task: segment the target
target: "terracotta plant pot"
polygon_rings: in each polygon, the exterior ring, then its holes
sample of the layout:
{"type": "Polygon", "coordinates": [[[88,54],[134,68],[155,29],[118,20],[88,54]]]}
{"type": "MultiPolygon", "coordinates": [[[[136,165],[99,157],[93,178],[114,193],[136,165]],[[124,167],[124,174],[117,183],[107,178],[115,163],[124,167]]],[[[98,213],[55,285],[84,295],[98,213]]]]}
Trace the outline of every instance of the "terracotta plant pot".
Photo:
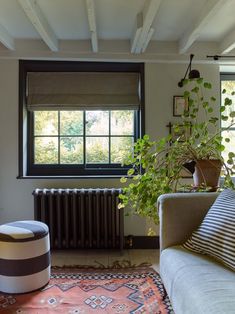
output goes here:
{"type": "Polygon", "coordinates": [[[196,164],[195,165],[195,170],[193,174],[194,186],[195,188],[202,186],[210,187],[212,190],[216,190],[218,188],[219,184],[219,180],[222,166],[222,162],[219,160],[197,160],[196,164]]]}

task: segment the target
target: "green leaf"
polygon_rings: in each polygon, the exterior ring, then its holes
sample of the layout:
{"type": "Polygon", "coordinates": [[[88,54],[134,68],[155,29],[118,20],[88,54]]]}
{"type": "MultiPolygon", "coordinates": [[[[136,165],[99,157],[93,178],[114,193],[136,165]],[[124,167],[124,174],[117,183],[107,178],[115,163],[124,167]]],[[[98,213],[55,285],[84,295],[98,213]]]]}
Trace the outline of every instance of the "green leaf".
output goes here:
{"type": "Polygon", "coordinates": [[[184,79],[183,81],[183,85],[184,87],[187,83],[188,85],[189,80],[188,79],[184,79]]]}
{"type": "Polygon", "coordinates": [[[133,180],[136,181],[140,179],[140,175],[137,175],[133,177],[133,180]]]}
{"type": "Polygon", "coordinates": [[[191,91],[191,92],[196,93],[198,93],[199,89],[199,87],[195,86],[197,87],[194,87],[191,91]]]}
{"type": "Polygon", "coordinates": [[[126,183],[127,179],[126,177],[122,177],[120,180],[121,183],[126,183]]]}
{"type": "Polygon", "coordinates": [[[220,111],[221,113],[225,111],[226,107],[225,106],[221,106],[220,109],[220,111]]]}
{"type": "Polygon", "coordinates": [[[130,176],[134,174],[135,170],[132,168],[128,170],[127,174],[130,176]]]}
{"type": "Polygon", "coordinates": [[[206,81],[203,85],[205,88],[210,89],[212,88],[212,84],[207,82],[206,81]]]}
{"type": "Polygon", "coordinates": [[[217,146],[217,149],[221,152],[225,150],[225,146],[221,144],[217,146]]]}
{"type": "Polygon", "coordinates": [[[229,143],[230,141],[230,139],[229,138],[225,138],[225,142],[229,143]]]}
{"type": "Polygon", "coordinates": [[[127,195],[119,194],[119,199],[123,200],[124,199],[127,197],[125,196],[127,195]]]}
{"type": "Polygon", "coordinates": [[[232,100],[231,99],[226,97],[224,101],[224,105],[227,106],[233,105],[232,104],[232,100]]]}
{"type": "Polygon", "coordinates": [[[221,120],[226,121],[228,120],[228,116],[221,115],[221,120]]]}
{"type": "Polygon", "coordinates": [[[226,89],[223,89],[222,92],[222,94],[225,94],[226,93],[226,89]]]}
{"type": "Polygon", "coordinates": [[[231,111],[233,112],[230,112],[229,116],[232,118],[234,118],[235,116],[235,111],[231,111]]]}
{"type": "Polygon", "coordinates": [[[173,126],[174,132],[177,133],[179,132],[180,128],[178,125],[174,125],[176,126],[173,126]]]}
{"type": "Polygon", "coordinates": [[[189,118],[189,111],[188,110],[184,110],[183,117],[187,118],[188,116],[189,118]]]}
{"type": "Polygon", "coordinates": [[[148,141],[149,139],[149,135],[144,134],[146,135],[143,136],[143,140],[148,141]]]}
{"type": "Polygon", "coordinates": [[[194,103],[194,100],[192,98],[188,98],[188,103],[189,107],[192,107],[194,103]]]}
{"type": "Polygon", "coordinates": [[[195,81],[199,84],[201,84],[203,82],[203,78],[200,78],[195,81]]]}
{"type": "Polygon", "coordinates": [[[210,99],[211,99],[211,101],[215,102],[216,100],[216,98],[212,96],[210,99]]]}
{"type": "Polygon", "coordinates": [[[235,154],[233,152],[229,152],[228,155],[229,159],[231,159],[235,157],[235,154]]]}
{"type": "Polygon", "coordinates": [[[227,163],[230,165],[233,165],[233,160],[229,159],[228,161],[227,159],[227,163]]]}
{"type": "Polygon", "coordinates": [[[208,108],[208,113],[212,113],[213,112],[213,108],[209,107],[211,108],[208,108]]]}
{"type": "Polygon", "coordinates": [[[209,122],[215,124],[219,119],[216,117],[211,117],[209,120],[209,122]]]}

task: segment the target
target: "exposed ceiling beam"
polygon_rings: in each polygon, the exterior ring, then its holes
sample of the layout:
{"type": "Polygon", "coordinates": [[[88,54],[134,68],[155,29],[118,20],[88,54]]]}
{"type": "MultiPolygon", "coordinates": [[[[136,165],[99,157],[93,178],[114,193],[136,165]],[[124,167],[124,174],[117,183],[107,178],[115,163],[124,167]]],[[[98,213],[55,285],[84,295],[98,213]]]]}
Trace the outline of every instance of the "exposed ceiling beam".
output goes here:
{"type": "Polygon", "coordinates": [[[179,53],[182,54],[186,52],[191,46],[199,36],[203,29],[208,23],[222,7],[229,0],[208,0],[203,7],[203,8],[196,20],[195,23],[192,23],[192,27],[188,29],[179,42],[179,53]]]}
{"type": "Polygon", "coordinates": [[[15,46],[13,37],[9,34],[7,30],[1,25],[0,26],[0,42],[7,48],[11,50],[15,50],[15,46]]]}
{"type": "MultiPolygon", "coordinates": [[[[135,62],[166,63],[183,64],[188,65],[188,55],[178,55],[178,44],[174,41],[169,42],[159,41],[151,41],[151,45],[148,46],[148,54],[132,54],[130,51],[130,40],[99,40],[100,53],[94,54],[90,48],[90,40],[60,40],[60,48],[58,52],[51,52],[41,39],[15,39],[15,50],[13,51],[6,49],[0,47],[0,59],[11,59],[15,60],[22,59],[57,60],[95,61],[127,62],[127,60],[135,62]]],[[[197,57],[197,63],[206,64],[214,64],[219,65],[224,64],[231,64],[235,65],[235,59],[221,59],[216,62],[205,57],[213,51],[218,52],[218,43],[214,42],[196,42],[194,48],[194,52],[197,57]]]]}
{"type": "Polygon", "coordinates": [[[154,32],[154,28],[150,28],[150,29],[146,37],[146,41],[144,43],[142,47],[142,52],[146,52],[145,51],[151,39],[154,32]]]}
{"type": "Polygon", "coordinates": [[[91,38],[92,48],[93,52],[98,52],[98,41],[97,37],[96,22],[95,12],[94,1],[92,0],[86,0],[86,4],[87,12],[89,27],[91,34],[91,38]]]}
{"type": "Polygon", "coordinates": [[[95,32],[91,32],[91,38],[92,48],[93,52],[98,52],[98,44],[97,33],[95,32]]]}
{"type": "Polygon", "coordinates": [[[235,29],[233,29],[223,40],[220,45],[220,48],[221,54],[226,54],[228,53],[234,49],[235,49],[235,29]]]}
{"type": "Polygon", "coordinates": [[[131,53],[135,53],[135,51],[137,44],[138,41],[143,28],[143,13],[141,12],[137,14],[136,21],[136,25],[134,35],[131,39],[131,53]]]}
{"type": "Polygon", "coordinates": [[[131,52],[134,53],[139,53],[144,52],[153,34],[153,30],[151,27],[155,17],[159,9],[162,0],[148,0],[145,2],[145,6],[143,12],[141,12],[142,16],[142,23],[141,23],[139,15],[137,15],[137,28],[136,28],[134,36],[131,42],[131,52]]]}
{"type": "Polygon", "coordinates": [[[26,14],[29,19],[34,26],[37,31],[40,35],[43,40],[52,51],[58,51],[58,40],[54,32],[48,23],[46,19],[38,5],[36,0],[18,0],[18,1],[22,7],[26,14]]]}

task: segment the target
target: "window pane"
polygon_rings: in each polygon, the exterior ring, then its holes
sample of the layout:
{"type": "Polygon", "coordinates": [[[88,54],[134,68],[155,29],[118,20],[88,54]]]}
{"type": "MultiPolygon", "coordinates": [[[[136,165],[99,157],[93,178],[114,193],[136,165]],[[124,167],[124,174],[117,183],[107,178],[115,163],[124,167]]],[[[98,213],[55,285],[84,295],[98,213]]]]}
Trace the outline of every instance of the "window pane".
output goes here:
{"type": "Polygon", "coordinates": [[[63,164],[82,164],[83,162],[83,140],[82,138],[74,137],[64,137],[60,139],[60,163],[63,164]]]}
{"type": "Polygon", "coordinates": [[[109,112],[107,111],[86,111],[86,134],[89,135],[108,135],[109,133],[109,112]]]}
{"type": "Polygon", "coordinates": [[[36,137],[34,141],[35,157],[35,164],[57,164],[58,162],[58,138],[52,137],[36,137]]]}
{"type": "Polygon", "coordinates": [[[111,139],[111,163],[122,163],[129,155],[133,149],[133,137],[114,137],[112,138],[111,139]]]}
{"type": "Polygon", "coordinates": [[[222,132],[223,140],[222,144],[226,147],[222,154],[222,155],[225,159],[226,162],[227,160],[229,151],[230,152],[234,152],[235,144],[235,130],[231,131],[231,130],[229,131],[224,131],[222,132]],[[229,138],[230,140],[230,142],[225,142],[225,138],[229,138]]]}
{"type": "Polygon", "coordinates": [[[83,133],[83,111],[61,111],[60,114],[60,134],[63,135],[82,135],[83,133]]]}
{"type": "Polygon", "coordinates": [[[99,137],[93,138],[95,137],[88,137],[90,138],[86,138],[86,162],[89,163],[109,163],[109,141],[108,137],[99,137]]]}
{"type": "MultiPolygon", "coordinates": [[[[226,89],[226,93],[225,94],[221,94],[221,105],[224,105],[224,102],[225,98],[229,98],[232,100],[233,104],[230,106],[226,106],[226,110],[221,114],[229,116],[230,112],[235,111],[235,95],[232,96],[231,94],[234,90],[235,92],[235,81],[229,81],[225,80],[227,81],[221,81],[221,86],[222,90],[225,89],[226,89]]],[[[227,127],[231,124],[232,118],[230,118],[226,121],[223,121],[221,118],[221,126],[223,127],[227,127]]]]}
{"type": "Polygon", "coordinates": [[[37,135],[57,135],[58,133],[58,111],[35,111],[34,114],[34,134],[37,135]]]}
{"type": "Polygon", "coordinates": [[[132,110],[121,110],[119,111],[111,111],[111,135],[133,135],[134,133],[134,111],[132,110]]]}

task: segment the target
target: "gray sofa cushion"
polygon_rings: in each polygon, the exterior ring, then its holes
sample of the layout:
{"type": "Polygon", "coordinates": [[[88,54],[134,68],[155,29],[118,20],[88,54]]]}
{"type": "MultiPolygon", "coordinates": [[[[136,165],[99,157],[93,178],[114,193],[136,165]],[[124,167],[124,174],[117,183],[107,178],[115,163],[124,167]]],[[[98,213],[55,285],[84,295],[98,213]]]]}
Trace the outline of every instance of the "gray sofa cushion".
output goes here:
{"type": "Polygon", "coordinates": [[[235,191],[228,189],[223,191],[222,191],[206,215],[203,221],[196,231],[193,232],[191,237],[184,245],[185,248],[206,254],[212,256],[225,264],[235,270],[235,191]]]}
{"type": "Polygon", "coordinates": [[[213,259],[207,256],[188,251],[181,246],[173,246],[162,251],[160,261],[160,273],[166,289],[171,301],[176,314],[235,314],[235,273],[231,270],[218,263],[213,259]]]}

